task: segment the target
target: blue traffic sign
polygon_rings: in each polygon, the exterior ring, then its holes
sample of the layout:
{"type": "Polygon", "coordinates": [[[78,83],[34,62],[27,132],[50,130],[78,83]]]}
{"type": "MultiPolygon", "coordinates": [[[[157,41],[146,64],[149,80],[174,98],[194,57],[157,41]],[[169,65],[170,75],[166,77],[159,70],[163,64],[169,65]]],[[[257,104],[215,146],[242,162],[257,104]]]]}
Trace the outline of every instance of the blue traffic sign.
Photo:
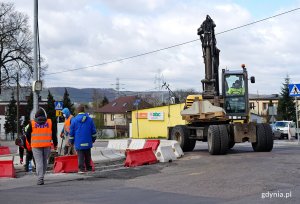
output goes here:
{"type": "Polygon", "coordinates": [[[294,97],[299,96],[300,96],[300,84],[289,84],[289,96],[296,96],[294,97]]]}
{"type": "Polygon", "coordinates": [[[62,110],[63,108],[63,102],[61,101],[56,101],[55,103],[54,101],[55,109],[56,110],[62,110]]]}
{"type": "Polygon", "coordinates": [[[138,106],[141,101],[141,99],[136,99],[134,103],[133,104],[134,106],[138,106]]]}

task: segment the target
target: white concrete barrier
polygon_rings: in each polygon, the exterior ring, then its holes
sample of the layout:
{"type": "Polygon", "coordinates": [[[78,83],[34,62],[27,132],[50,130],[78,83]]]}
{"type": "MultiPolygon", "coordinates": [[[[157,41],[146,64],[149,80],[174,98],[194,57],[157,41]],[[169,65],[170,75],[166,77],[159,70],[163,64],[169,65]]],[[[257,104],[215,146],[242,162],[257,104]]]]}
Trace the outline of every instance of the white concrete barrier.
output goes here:
{"type": "Polygon", "coordinates": [[[129,145],[129,148],[127,149],[134,149],[132,150],[141,149],[143,148],[146,141],[145,139],[132,139],[129,145]]]}
{"type": "Polygon", "coordinates": [[[175,140],[161,140],[160,142],[160,146],[170,146],[172,147],[175,154],[177,158],[182,157],[184,154],[181,147],[180,147],[179,143],[175,140]]]}
{"type": "Polygon", "coordinates": [[[95,162],[104,161],[108,159],[107,157],[104,157],[100,149],[97,149],[96,147],[92,147],[94,148],[91,148],[91,157],[94,163],[95,162]]]}
{"type": "Polygon", "coordinates": [[[104,147],[93,147],[91,150],[91,156],[93,161],[98,162],[96,161],[101,161],[116,160],[125,158],[125,154],[112,149],[108,149],[104,147]]]}
{"type": "Polygon", "coordinates": [[[129,145],[129,140],[125,139],[121,139],[119,140],[109,140],[108,143],[107,148],[112,149],[124,151],[127,149],[128,149],[129,145]]]}
{"type": "Polygon", "coordinates": [[[156,154],[155,154],[157,159],[161,162],[170,162],[176,160],[177,158],[174,152],[172,147],[170,146],[159,146],[156,152],[156,154]]]}
{"type": "Polygon", "coordinates": [[[14,161],[14,155],[0,155],[0,161],[14,161]]]}

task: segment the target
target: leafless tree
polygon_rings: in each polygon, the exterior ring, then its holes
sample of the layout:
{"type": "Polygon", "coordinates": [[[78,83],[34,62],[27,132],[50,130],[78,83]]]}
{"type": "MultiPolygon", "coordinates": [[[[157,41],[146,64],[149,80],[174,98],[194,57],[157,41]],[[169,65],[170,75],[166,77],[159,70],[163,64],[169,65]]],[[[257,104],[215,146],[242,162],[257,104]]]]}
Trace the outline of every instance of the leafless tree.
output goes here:
{"type": "MultiPolygon", "coordinates": [[[[32,34],[29,29],[28,16],[20,12],[16,11],[12,3],[5,3],[1,2],[0,5],[0,81],[2,86],[8,86],[12,84],[15,84],[15,80],[12,80],[17,72],[19,73],[20,80],[27,84],[32,77],[33,69],[33,51],[32,34]]],[[[43,69],[45,70],[45,66],[43,69]]]]}
{"type": "Polygon", "coordinates": [[[198,93],[193,89],[179,89],[174,92],[178,98],[181,103],[185,102],[186,99],[188,95],[191,95],[200,94],[198,93]]]}

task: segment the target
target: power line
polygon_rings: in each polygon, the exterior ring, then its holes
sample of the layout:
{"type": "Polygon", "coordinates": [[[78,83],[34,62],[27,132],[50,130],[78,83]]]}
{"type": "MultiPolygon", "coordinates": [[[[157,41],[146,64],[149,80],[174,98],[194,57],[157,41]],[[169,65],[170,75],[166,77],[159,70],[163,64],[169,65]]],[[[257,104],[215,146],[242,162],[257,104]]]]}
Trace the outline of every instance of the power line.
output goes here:
{"type": "MultiPolygon", "coordinates": [[[[200,40],[198,39],[194,39],[196,40],[192,40],[185,42],[177,44],[151,51],[135,55],[123,58],[112,60],[105,62],[93,65],[76,68],[72,69],[64,70],[65,71],[54,72],[46,74],[44,75],[50,75],[63,73],[67,72],[80,70],[89,68],[101,66],[114,63],[123,61],[140,57],[151,54],[163,51],[169,49],[181,46],[192,43],[200,40]]],[[[229,32],[235,30],[245,27],[255,24],[283,15],[293,12],[294,12],[300,9],[300,7],[280,13],[269,17],[246,24],[229,29],[215,34],[218,35],[229,32]]]]}

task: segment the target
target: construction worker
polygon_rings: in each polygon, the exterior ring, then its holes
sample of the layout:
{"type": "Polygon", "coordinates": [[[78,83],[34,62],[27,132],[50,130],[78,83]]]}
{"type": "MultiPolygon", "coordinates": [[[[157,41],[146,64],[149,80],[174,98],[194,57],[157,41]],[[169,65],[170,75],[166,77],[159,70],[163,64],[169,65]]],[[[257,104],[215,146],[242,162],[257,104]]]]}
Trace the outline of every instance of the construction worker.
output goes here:
{"type": "MultiPolygon", "coordinates": [[[[33,154],[32,149],[25,135],[25,134],[20,137],[17,137],[15,141],[15,143],[18,147],[19,146],[20,164],[23,164],[24,148],[26,151],[26,159],[24,167],[26,172],[29,172],[29,163],[30,163],[32,159],[35,164],[35,161],[33,157],[33,154]]],[[[26,131],[27,129],[29,125],[28,124],[25,128],[26,131]]]]}
{"type": "Polygon", "coordinates": [[[70,129],[71,121],[73,118],[73,114],[72,116],[68,108],[64,108],[62,111],[62,113],[65,119],[64,126],[61,132],[60,137],[65,141],[64,150],[64,155],[73,155],[75,154],[75,150],[72,144],[71,146],[69,141],[70,129]]]}
{"type": "Polygon", "coordinates": [[[56,151],[57,147],[57,138],[55,128],[53,124],[52,126],[52,122],[51,119],[47,119],[47,115],[44,109],[40,108],[39,109],[35,114],[35,118],[30,123],[26,133],[27,138],[31,145],[36,164],[36,173],[38,177],[37,185],[43,185],[44,183],[44,176],[46,172],[48,163],[48,159],[50,152],[51,146],[53,141],[54,148],[56,151]]]}
{"type": "Polygon", "coordinates": [[[241,81],[237,80],[233,83],[233,84],[231,88],[229,88],[229,90],[227,92],[228,95],[243,95],[245,91],[243,87],[242,86],[241,81]]]}
{"type": "Polygon", "coordinates": [[[91,149],[96,139],[96,129],[93,121],[89,114],[85,113],[84,107],[85,106],[81,105],[76,109],[78,114],[72,121],[70,129],[70,137],[69,137],[71,145],[75,144],[75,148],[77,152],[78,158],[79,168],[79,172],[77,173],[84,173],[86,168],[87,171],[92,171],[91,162],[91,149]]]}

